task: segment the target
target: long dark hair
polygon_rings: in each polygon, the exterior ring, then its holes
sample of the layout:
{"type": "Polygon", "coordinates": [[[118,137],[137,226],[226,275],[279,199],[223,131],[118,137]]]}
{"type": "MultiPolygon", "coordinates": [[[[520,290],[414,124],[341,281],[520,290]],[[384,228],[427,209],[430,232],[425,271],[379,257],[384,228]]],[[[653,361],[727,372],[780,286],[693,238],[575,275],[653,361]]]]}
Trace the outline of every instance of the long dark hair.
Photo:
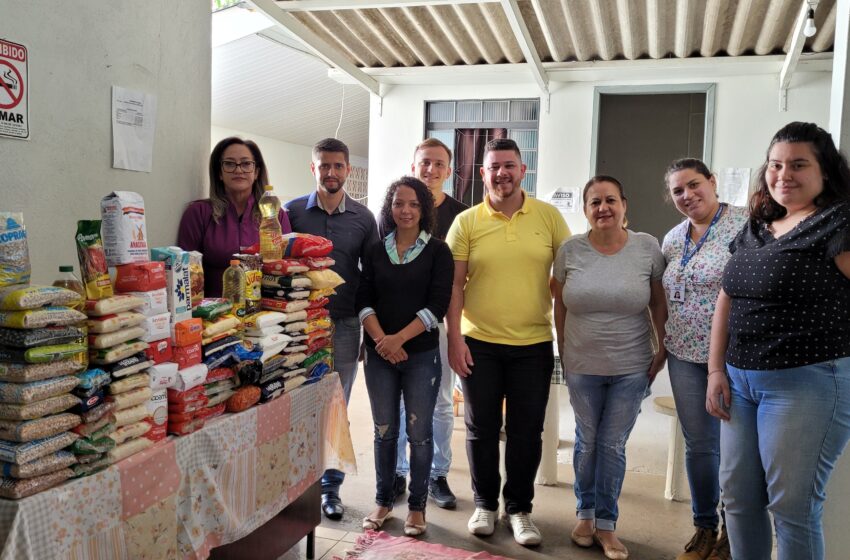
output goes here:
{"type": "Polygon", "coordinates": [[[780,129],[773,137],[768,148],[765,161],[758,171],[756,192],[751,197],[749,207],[751,217],[769,223],[786,215],[787,210],[770,197],[766,177],[771,148],[778,142],[796,143],[808,143],[812,150],[820,167],[823,178],[823,190],[813,201],[818,208],[824,208],[842,200],[850,200],[850,168],[844,155],[838,151],[830,134],[814,123],[792,122],[780,129]]]}
{"type": "Polygon", "coordinates": [[[434,198],[427,186],[422,181],[411,176],[404,176],[393,182],[388,188],[380,213],[380,231],[386,234],[396,229],[396,225],[392,215],[392,200],[399,187],[404,186],[414,189],[420,206],[420,213],[419,229],[431,235],[436,227],[436,214],[434,198]]]}
{"type": "Polygon", "coordinates": [[[264,186],[268,184],[268,177],[265,163],[261,152],[256,143],[250,140],[244,140],[238,137],[229,137],[220,141],[214,148],[210,156],[209,167],[210,189],[210,200],[213,210],[212,215],[214,220],[217,224],[227,211],[228,201],[224,184],[221,178],[222,171],[221,166],[222,154],[230,145],[239,144],[246,146],[251,152],[256,164],[257,178],[252,185],[252,192],[254,199],[254,205],[252,209],[252,218],[258,223],[260,219],[259,200],[264,191],[264,186]]]}

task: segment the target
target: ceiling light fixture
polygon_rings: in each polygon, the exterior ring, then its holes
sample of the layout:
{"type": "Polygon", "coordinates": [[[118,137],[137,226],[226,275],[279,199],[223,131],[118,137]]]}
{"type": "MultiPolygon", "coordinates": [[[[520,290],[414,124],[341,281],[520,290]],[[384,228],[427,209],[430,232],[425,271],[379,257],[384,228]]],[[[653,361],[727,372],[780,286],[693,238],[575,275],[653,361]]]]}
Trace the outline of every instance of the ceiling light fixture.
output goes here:
{"type": "Polygon", "coordinates": [[[803,30],[803,34],[807,37],[812,37],[816,34],[817,30],[814,20],[814,9],[810,6],[807,13],[807,17],[805,25],[803,30]]]}

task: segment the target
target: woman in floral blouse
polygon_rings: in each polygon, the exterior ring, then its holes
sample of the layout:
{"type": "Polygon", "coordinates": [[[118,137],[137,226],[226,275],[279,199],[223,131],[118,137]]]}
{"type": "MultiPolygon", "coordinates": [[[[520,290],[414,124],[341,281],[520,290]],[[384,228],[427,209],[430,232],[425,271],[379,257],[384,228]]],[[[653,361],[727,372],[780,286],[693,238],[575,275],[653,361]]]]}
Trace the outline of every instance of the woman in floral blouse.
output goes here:
{"type": "Polygon", "coordinates": [[[721,285],[722,272],[730,256],[728,245],[747,221],[746,209],[719,203],[715,178],[703,162],[697,159],[688,158],[675,161],[668,167],[665,176],[667,194],[677,208],[687,219],[665,235],[662,248],[667,264],[663,279],[669,309],[665,341],[668,352],[668,366],[673,393],[686,444],[686,469],[691,490],[693,518],[696,531],[677,560],[725,560],[730,557],[725,529],[718,539],[720,489],[718,478],[720,455],[720,422],[705,411],[710,331],[713,311],[721,285]]]}

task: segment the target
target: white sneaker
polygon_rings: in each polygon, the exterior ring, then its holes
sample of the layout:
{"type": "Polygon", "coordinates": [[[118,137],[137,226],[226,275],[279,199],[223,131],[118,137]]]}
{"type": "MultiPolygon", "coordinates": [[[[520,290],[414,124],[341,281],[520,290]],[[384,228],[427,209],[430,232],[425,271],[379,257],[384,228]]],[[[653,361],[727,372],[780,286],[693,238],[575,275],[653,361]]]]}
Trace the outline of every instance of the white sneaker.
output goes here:
{"type": "Polygon", "coordinates": [[[472,535],[487,536],[492,535],[495,529],[495,524],[497,516],[497,512],[484,509],[484,508],[477,507],[475,510],[468,523],[468,530],[472,535]]]}
{"type": "Polygon", "coordinates": [[[541,534],[532,521],[529,513],[522,512],[515,514],[509,514],[510,525],[516,542],[521,545],[526,546],[535,546],[540,544],[542,540],[541,534]]]}

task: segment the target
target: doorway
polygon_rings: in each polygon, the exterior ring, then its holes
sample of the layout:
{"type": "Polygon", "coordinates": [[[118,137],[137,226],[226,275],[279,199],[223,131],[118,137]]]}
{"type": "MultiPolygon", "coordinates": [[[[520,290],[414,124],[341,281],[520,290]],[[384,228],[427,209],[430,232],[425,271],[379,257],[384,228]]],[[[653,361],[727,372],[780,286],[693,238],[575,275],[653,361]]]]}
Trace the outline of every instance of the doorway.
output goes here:
{"type": "Polygon", "coordinates": [[[713,130],[714,84],[696,84],[681,86],[617,87],[596,88],[594,108],[594,137],[591,166],[595,175],[610,175],[621,181],[628,197],[627,215],[630,229],[651,234],[661,242],[665,234],[684,218],[671,203],[665,201],[664,171],[673,160],[685,157],[701,158],[710,168],[713,130]]]}

